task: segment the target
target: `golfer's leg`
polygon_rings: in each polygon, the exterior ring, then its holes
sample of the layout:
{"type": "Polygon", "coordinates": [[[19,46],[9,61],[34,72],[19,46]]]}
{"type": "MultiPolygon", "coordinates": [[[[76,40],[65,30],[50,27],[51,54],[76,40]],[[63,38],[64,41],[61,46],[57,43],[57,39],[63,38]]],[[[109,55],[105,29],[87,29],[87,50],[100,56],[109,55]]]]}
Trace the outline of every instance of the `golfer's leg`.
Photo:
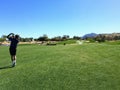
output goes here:
{"type": "Polygon", "coordinates": [[[13,56],[11,54],[11,61],[13,61],[13,56]]]}
{"type": "Polygon", "coordinates": [[[14,55],[13,58],[14,58],[13,61],[15,64],[16,66],[16,55],[14,55]]]}
{"type": "Polygon", "coordinates": [[[16,55],[13,55],[13,61],[16,60],[16,55]]]}
{"type": "Polygon", "coordinates": [[[14,62],[14,57],[15,56],[11,55],[12,67],[14,63],[13,60],[14,62]]]}

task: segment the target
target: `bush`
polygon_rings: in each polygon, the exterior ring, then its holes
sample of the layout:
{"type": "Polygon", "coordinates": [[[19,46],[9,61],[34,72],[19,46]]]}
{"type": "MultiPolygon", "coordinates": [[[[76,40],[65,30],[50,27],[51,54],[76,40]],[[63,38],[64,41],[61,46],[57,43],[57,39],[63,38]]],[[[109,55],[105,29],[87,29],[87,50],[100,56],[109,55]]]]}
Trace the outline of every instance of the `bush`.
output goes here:
{"type": "Polygon", "coordinates": [[[89,40],[92,44],[93,42],[94,44],[95,40],[94,38],[88,38],[88,42],[89,40]]]}
{"type": "Polygon", "coordinates": [[[5,38],[0,38],[0,42],[1,42],[5,41],[5,38]]]}

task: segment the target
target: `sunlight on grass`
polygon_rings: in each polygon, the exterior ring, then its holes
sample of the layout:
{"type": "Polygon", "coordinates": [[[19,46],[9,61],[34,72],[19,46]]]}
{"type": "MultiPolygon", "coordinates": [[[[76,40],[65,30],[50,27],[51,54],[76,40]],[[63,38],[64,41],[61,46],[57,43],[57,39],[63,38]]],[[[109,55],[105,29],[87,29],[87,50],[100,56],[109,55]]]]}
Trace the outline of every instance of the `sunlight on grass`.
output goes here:
{"type": "MultiPolygon", "coordinates": [[[[64,45],[50,46],[29,45],[25,45],[18,46],[17,59],[17,67],[13,68],[0,69],[0,89],[7,90],[5,89],[14,90],[19,90],[17,89],[24,90],[34,90],[32,89],[39,90],[90,90],[119,90],[120,88],[120,69],[119,71],[120,65],[120,60],[119,62],[120,54],[120,49],[119,51],[120,46],[108,45],[102,44],[104,45],[98,44],[86,44],[82,45],[70,45],[62,46],[64,45]]],[[[0,59],[1,57],[0,67],[4,67],[6,65],[10,65],[10,57],[8,51],[8,47],[6,47],[2,46],[1,48],[0,46],[0,59]]]]}

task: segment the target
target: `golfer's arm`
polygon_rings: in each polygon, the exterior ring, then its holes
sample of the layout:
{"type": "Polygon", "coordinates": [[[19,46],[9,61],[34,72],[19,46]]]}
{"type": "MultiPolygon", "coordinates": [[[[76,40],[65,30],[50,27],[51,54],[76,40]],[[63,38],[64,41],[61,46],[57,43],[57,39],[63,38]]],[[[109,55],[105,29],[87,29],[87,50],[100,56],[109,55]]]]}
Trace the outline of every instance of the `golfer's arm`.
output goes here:
{"type": "Polygon", "coordinates": [[[15,34],[11,33],[6,37],[9,38],[10,38],[10,35],[14,35],[15,34]]]}
{"type": "Polygon", "coordinates": [[[11,34],[10,34],[6,37],[9,38],[11,34]]]}

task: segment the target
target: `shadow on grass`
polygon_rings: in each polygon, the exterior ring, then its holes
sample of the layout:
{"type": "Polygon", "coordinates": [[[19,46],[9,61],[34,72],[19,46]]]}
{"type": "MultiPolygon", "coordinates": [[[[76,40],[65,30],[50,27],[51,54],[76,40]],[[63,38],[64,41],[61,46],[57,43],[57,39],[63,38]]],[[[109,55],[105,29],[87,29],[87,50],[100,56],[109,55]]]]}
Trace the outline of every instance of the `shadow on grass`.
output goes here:
{"type": "Polygon", "coordinates": [[[6,66],[0,67],[0,70],[5,69],[12,68],[12,66],[10,65],[8,66],[6,66]]]}

